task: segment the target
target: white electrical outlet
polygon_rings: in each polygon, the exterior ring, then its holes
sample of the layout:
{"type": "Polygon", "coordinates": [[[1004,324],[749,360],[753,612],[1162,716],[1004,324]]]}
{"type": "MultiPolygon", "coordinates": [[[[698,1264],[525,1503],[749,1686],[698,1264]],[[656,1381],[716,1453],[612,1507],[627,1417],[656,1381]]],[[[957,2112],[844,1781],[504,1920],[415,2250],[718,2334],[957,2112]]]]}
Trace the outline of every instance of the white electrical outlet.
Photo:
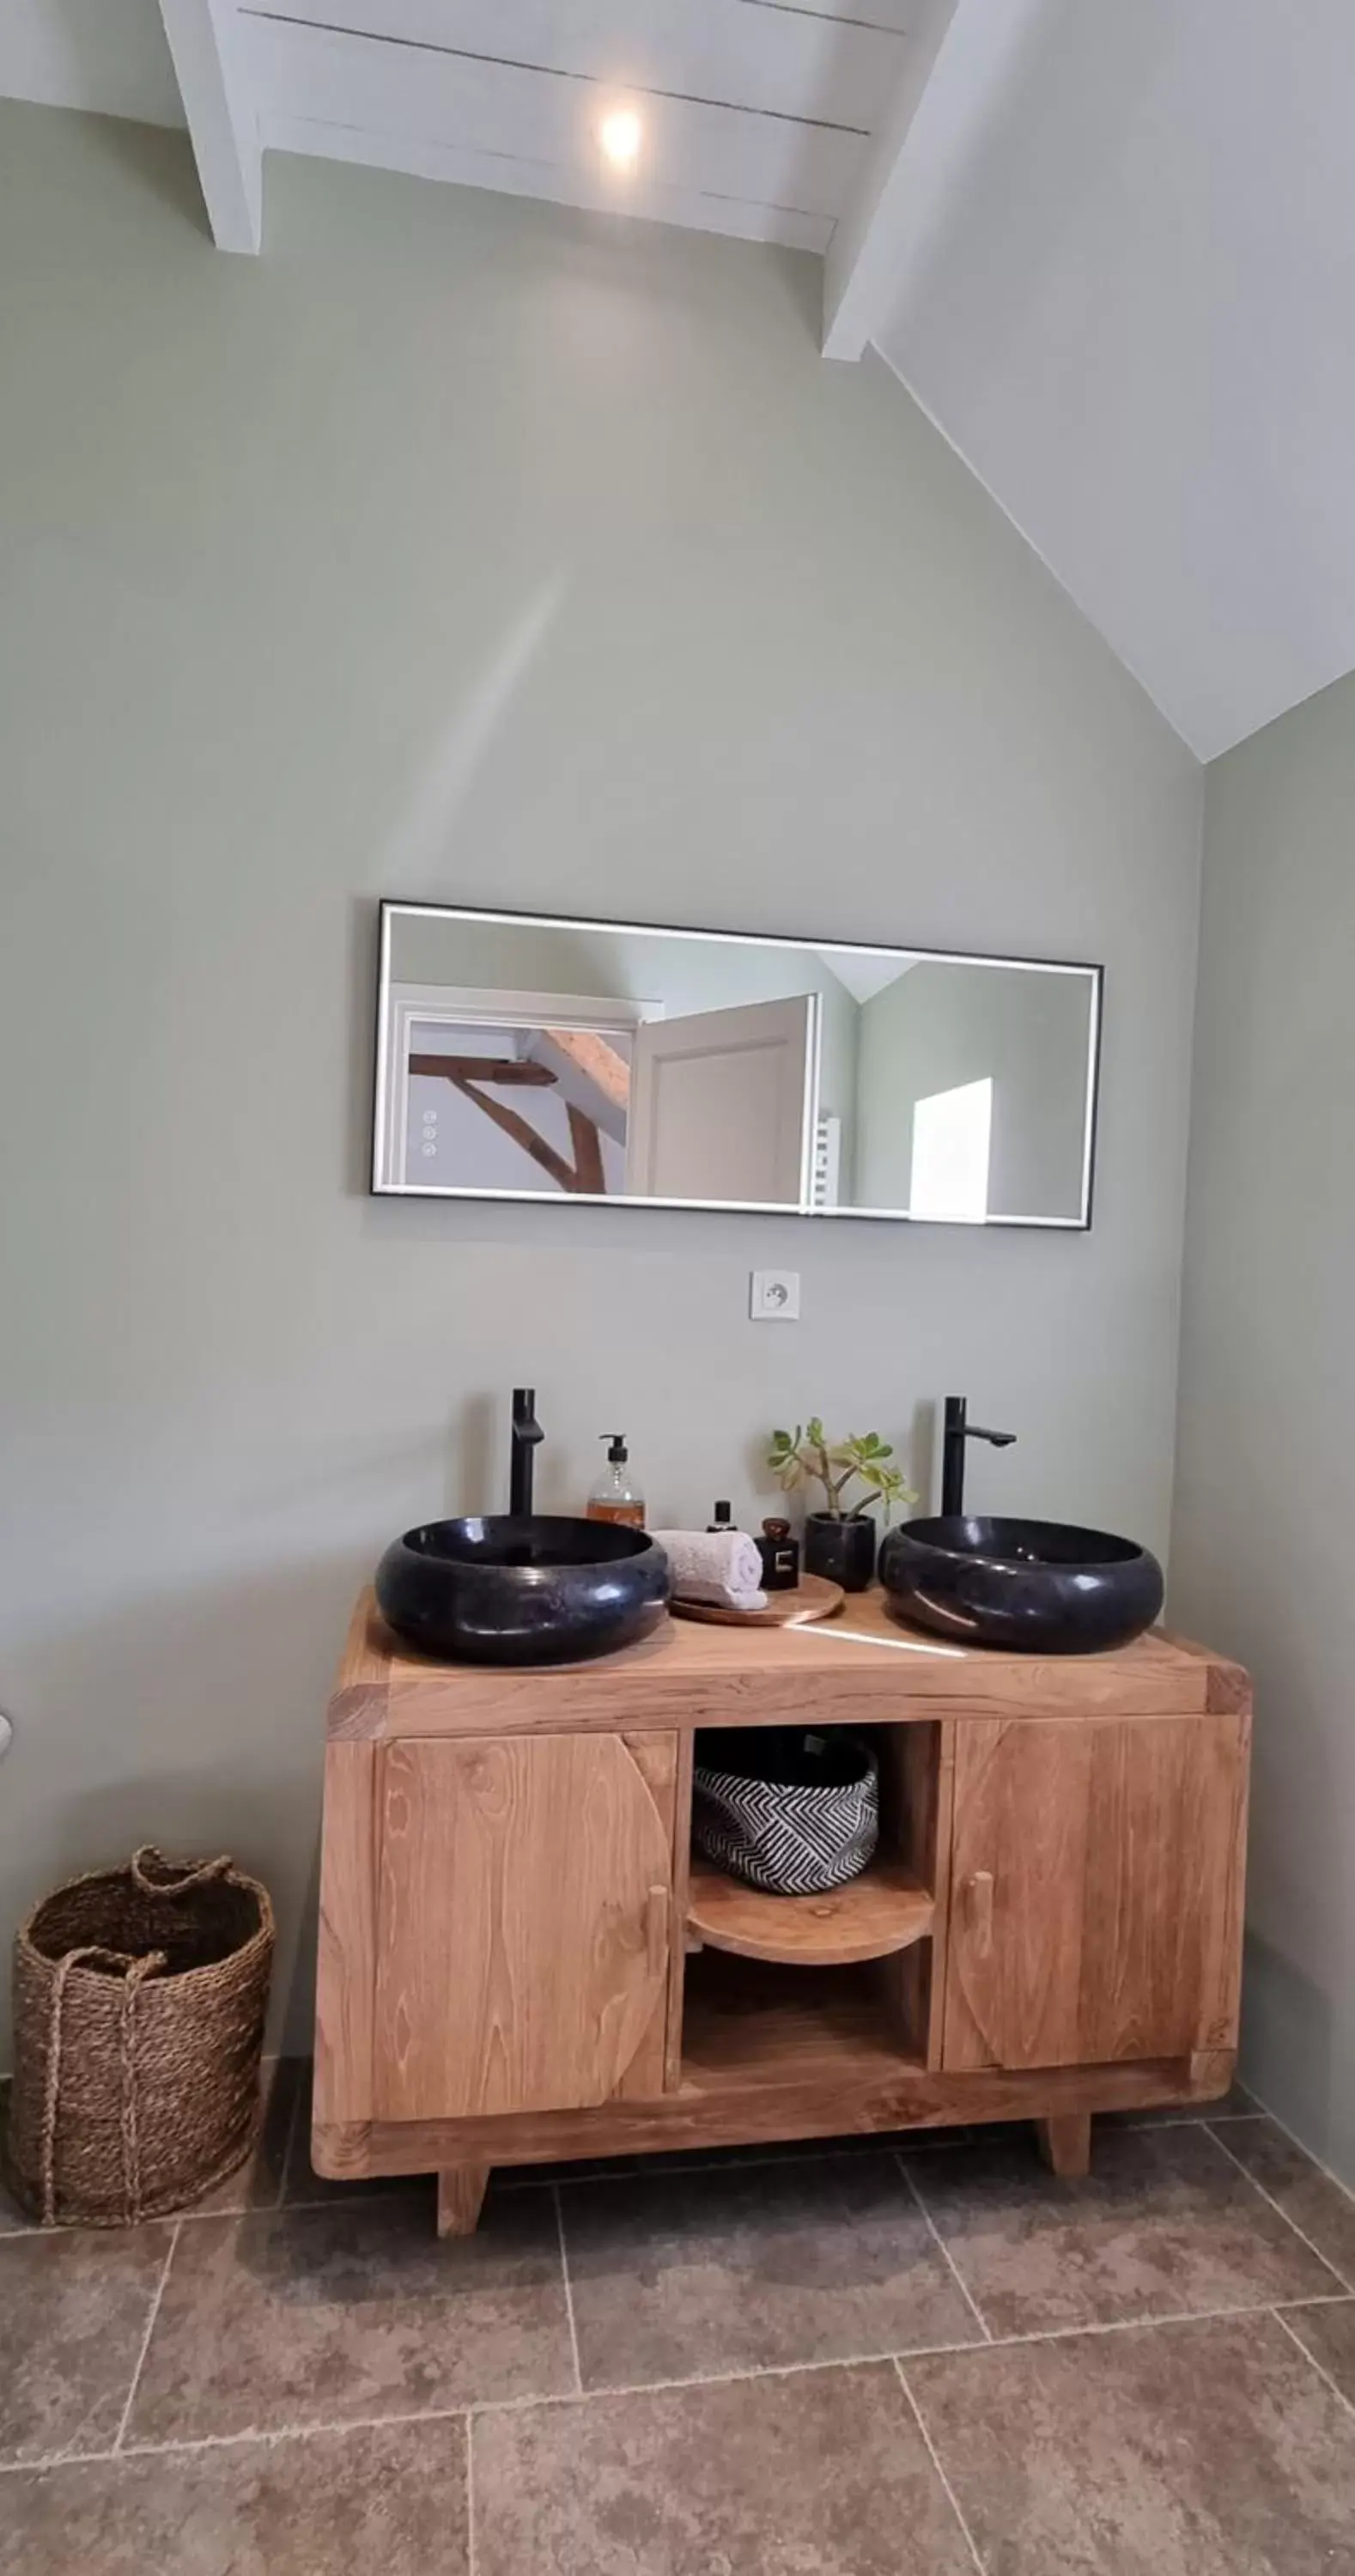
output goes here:
{"type": "Polygon", "coordinates": [[[754,1271],[750,1278],[750,1317],[754,1320],[798,1320],[800,1316],[800,1276],[796,1271],[754,1271]]]}
{"type": "Polygon", "coordinates": [[[13,1730],[10,1722],[4,1714],[0,1711],[0,1759],[6,1754],[12,1740],[13,1730]]]}

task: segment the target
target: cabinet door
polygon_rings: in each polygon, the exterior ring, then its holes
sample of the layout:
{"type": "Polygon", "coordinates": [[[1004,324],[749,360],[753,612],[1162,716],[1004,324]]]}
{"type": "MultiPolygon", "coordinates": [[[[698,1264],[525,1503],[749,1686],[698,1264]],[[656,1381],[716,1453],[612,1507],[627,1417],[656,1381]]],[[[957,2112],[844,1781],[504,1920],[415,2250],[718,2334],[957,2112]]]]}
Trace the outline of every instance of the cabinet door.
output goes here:
{"type": "Polygon", "coordinates": [[[1115,1721],[967,1720],[956,1724],[952,1904],[943,2057],[947,2069],[1052,2067],[1183,2055],[1235,2044],[1241,1937],[1242,1864],[1248,1727],[1245,1716],[1231,1714],[1115,1721]]]}
{"type": "Polygon", "coordinates": [[[378,2119],[453,2118],[594,2106],[614,2093],[641,2051],[656,2058],[655,2092],[661,2090],[672,1885],[672,1801],[662,1787],[676,1778],[676,1738],[647,1739],[642,1764],[621,1736],[592,1734],[489,1739],[400,1741],[384,1749],[379,1800],[374,2114],[378,2119]]]}

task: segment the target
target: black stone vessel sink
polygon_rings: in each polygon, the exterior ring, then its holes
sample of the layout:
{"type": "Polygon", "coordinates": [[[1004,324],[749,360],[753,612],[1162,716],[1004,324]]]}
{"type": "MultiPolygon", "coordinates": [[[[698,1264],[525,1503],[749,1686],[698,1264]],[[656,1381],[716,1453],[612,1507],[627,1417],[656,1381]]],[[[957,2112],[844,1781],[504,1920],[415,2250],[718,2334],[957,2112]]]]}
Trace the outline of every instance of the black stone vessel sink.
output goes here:
{"type": "Polygon", "coordinates": [[[878,1571],[892,1607],[909,1621],[959,1642],[1043,1654],[1099,1652],[1124,1645],[1148,1628],[1160,1613],[1165,1592],[1161,1567],[1149,1551],[1125,1539],[1080,1527],[1018,1518],[960,1515],[916,1519],[888,1533],[883,1544],[878,1571]]]}
{"type": "Polygon", "coordinates": [[[581,1518],[504,1515],[443,1520],[410,1529],[385,1551],[374,1582],[382,1615],[401,1637],[431,1656],[460,1661],[529,1665],[590,1658],[633,1642],[657,1622],[670,1595],[667,1554],[643,1530],[581,1518]]]}

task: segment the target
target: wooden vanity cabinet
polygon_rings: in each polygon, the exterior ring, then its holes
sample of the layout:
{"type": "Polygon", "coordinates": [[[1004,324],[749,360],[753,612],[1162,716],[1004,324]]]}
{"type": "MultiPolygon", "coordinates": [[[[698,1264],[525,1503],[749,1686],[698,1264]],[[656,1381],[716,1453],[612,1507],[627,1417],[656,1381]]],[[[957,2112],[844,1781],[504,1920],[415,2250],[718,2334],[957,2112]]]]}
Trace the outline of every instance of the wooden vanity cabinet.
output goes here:
{"type": "Polygon", "coordinates": [[[436,2170],[443,2232],[473,2227],[490,2167],[560,2158],[1029,2116],[1056,2171],[1084,2171],[1094,2111],[1216,2098],[1231,2081],[1237,2028],[1250,1693],[1237,1666],[1156,1633],[1113,1655],[1046,1660],[954,1651],[899,1628],[877,1596],[866,1596],[827,1635],[668,1623],[641,1646],[591,1665],[523,1672],[435,1665],[404,1653],[366,1599],[359,1604],[330,1712],[322,1870],[313,2159],[332,2178],[436,2170]],[[838,1901],[725,1901],[690,1864],[691,1757],[698,1728],[795,1721],[870,1727],[881,1755],[882,1841],[871,1875],[838,1901]]]}

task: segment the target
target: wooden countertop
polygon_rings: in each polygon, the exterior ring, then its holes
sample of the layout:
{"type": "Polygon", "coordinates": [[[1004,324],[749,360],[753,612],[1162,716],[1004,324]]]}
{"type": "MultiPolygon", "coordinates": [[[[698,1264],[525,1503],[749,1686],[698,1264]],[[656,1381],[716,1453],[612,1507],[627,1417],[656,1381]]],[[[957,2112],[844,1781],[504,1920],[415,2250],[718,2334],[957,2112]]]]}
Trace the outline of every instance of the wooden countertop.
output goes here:
{"type": "Polygon", "coordinates": [[[747,1629],[668,1618],[641,1644],[587,1663],[533,1669],[433,1662],[406,1649],[381,1620],[370,1588],[357,1602],[328,1713],[329,1735],[341,1739],[776,1723],[882,1722],[943,1715],[1104,1717],[1200,1714],[1246,1707],[1251,1693],[1242,1667],[1195,1644],[1155,1630],[1118,1651],[1090,1657],[1045,1657],[953,1646],[895,1619],[879,1590],[849,1597],[833,1620],[802,1626],[747,1629]]]}

